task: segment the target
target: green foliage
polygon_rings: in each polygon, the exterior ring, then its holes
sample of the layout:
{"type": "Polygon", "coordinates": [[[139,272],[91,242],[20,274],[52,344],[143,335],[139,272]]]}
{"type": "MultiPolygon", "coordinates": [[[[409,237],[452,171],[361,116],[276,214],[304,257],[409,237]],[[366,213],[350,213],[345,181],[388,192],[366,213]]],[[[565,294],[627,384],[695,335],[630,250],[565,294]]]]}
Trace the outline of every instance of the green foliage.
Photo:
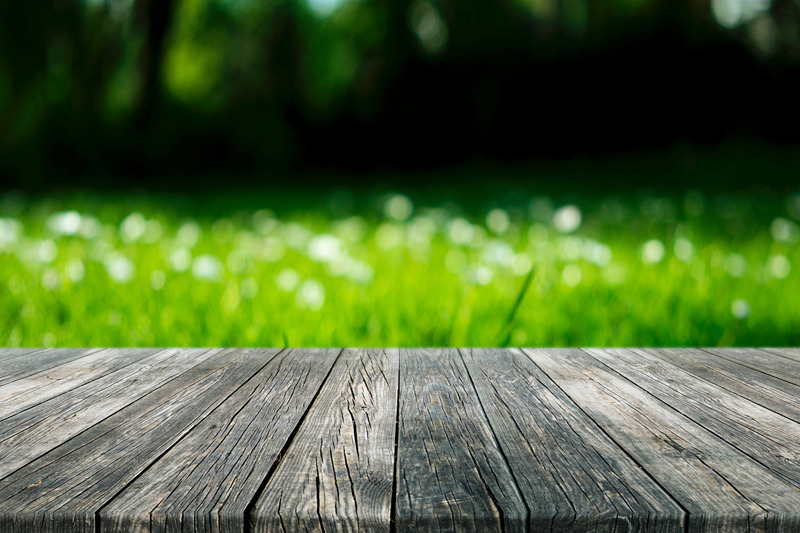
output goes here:
{"type": "Polygon", "coordinates": [[[34,2],[0,0],[0,179],[28,190],[140,180],[172,173],[267,173],[287,169],[379,170],[389,168],[427,168],[476,158],[505,161],[669,146],[677,140],[701,144],[740,135],[767,141],[798,141],[786,124],[797,122],[796,95],[800,70],[800,3],[738,0],[271,0],[41,0],[34,2]],[[703,91],[681,90],[690,85],[703,91]]]}
{"type": "Polygon", "coordinates": [[[356,195],[339,191],[332,194],[302,195],[300,201],[285,193],[215,196],[213,201],[155,196],[130,199],[100,194],[32,200],[13,195],[0,199],[0,346],[134,345],[385,346],[434,345],[800,345],[800,303],[791,295],[800,294],[800,196],[684,193],[664,196],[653,193],[607,197],[514,194],[501,204],[489,198],[485,208],[462,209],[431,195],[356,195]]]}

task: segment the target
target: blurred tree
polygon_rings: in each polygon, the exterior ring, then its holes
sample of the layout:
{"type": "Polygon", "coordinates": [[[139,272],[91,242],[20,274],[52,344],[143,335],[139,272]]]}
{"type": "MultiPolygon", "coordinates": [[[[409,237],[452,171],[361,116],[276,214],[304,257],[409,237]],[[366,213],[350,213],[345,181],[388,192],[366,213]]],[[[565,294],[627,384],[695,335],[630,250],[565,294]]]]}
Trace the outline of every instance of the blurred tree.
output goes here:
{"type": "Polygon", "coordinates": [[[268,176],[276,170],[334,168],[352,170],[440,165],[478,157],[506,160],[632,150],[681,142],[712,143],[735,135],[771,142],[797,142],[800,133],[785,126],[800,118],[796,94],[800,85],[800,4],[793,0],[277,0],[270,2],[239,0],[0,0],[0,173],[5,183],[34,187],[63,183],[99,184],[191,173],[235,173],[268,176]]]}
{"type": "Polygon", "coordinates": [[[141,52],[141,63],[140,70],[142,77],[141,84],[142,88],[137,120],[137,125],[140,131],[147,133],[151,128],[156,117],[157,107],[161,99],[162,85],[162,74],[166,41],[172,22],[174,7],[174,0],[138,0],[135,7],[137,22],[140,27],[139,31],[145,35],[145,42],[141,52]]]}

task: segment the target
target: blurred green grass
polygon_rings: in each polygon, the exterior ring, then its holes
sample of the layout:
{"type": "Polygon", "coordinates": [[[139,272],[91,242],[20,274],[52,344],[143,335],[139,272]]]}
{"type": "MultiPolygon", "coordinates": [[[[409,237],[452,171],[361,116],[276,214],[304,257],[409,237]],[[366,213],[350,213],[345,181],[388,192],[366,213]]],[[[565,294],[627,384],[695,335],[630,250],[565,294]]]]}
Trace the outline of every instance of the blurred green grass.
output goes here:
{"type": "Polygon", "coordinates": [[[498,345],[565,346],[800,345],[800,227],[800,195],[771,193],[632,192],[609,195],[566,192],[543,194],[513,189],[482,195],[470,205],[454,203],[446,194],[382,191],[361,193],[341,190],[309,192],[304,190],[195,195],[73,193],[32,198],[11,194],[0,197],[0,345],[9,346],[361,346],[493,346],[498,345]],[[521,292],[530,276],[529,290],[521,292]]]}

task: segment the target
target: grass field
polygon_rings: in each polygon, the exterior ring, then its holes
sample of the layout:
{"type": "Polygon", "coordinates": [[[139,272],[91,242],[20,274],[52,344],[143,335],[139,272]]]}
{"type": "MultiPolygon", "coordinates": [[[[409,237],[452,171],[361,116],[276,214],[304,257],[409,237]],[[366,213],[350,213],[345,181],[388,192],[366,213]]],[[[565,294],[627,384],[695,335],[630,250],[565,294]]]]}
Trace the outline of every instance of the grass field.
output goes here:
{"type": "Polygon", "coordinates": [[[715,194],[686,191],[663,194],[641,192],[613,195],[538,194],[514,189],[462,207],[440,197],[386,192],[354,193],[340,190],[304,197],[302,193],[208,195],[201,199],[159,195],[127,196],[89,193],[30,198],[10,194],[0,198],[0,346],[193,345],[325,346],[492,345],[800,345],[800,196],[789,194],[715,194]]]}

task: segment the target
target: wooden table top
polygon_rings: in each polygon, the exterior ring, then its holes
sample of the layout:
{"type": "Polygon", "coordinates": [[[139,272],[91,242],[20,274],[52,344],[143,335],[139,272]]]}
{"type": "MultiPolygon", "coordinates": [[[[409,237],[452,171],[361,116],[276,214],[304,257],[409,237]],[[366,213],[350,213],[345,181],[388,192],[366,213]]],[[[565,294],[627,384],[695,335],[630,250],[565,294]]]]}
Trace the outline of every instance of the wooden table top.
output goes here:
{"type": "Polygon", "coordinates": [[[112,349],[0,349],[0,529],[3,533],[66,532],[163,532],[364,531],[677,532],[800,532],[800,349],[112,349]]]}

